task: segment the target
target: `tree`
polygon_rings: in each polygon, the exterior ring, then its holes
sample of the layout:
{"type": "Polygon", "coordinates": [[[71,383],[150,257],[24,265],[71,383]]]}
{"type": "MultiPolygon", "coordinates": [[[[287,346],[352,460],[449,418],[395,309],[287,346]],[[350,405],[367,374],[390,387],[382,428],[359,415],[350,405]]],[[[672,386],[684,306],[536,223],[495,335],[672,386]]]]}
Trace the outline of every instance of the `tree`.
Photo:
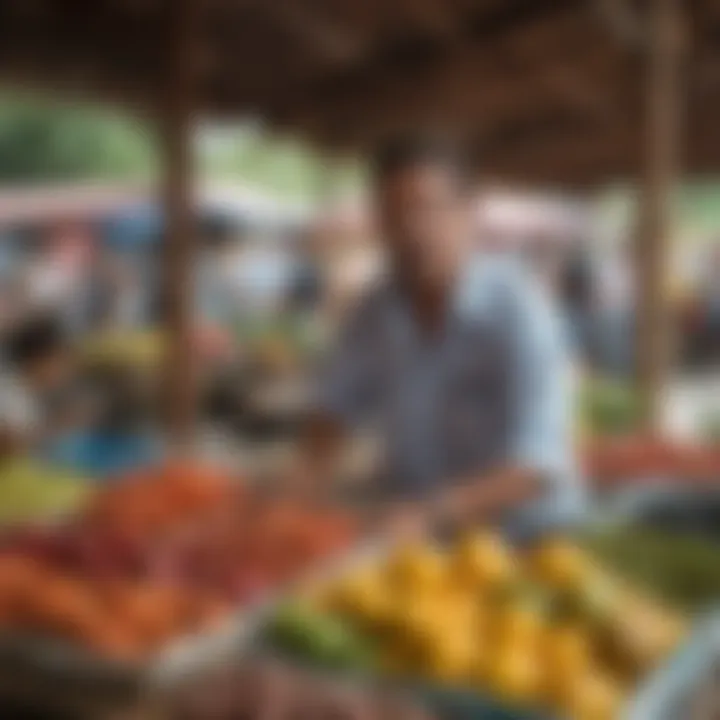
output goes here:
{"type": "Polygon", "coordinates": [[[104,178],[124,178],[148,176],[155,166],[155,155],[147,127],[139,121],[115,113],[84,105],[62,104],[29,97],[7,96],[0,101],[0,183],[9,184],[104,178]]]}

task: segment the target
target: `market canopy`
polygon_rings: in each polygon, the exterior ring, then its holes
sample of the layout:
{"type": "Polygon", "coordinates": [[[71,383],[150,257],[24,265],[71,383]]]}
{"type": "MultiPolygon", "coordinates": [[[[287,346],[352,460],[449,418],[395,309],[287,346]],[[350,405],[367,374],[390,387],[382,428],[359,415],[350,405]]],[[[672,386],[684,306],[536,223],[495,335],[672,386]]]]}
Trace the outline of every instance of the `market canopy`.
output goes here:
{"type": "MultiPolygon", "coordinates": [[[[641,31],[627,0],[327,0],[191,0],[196,6],[194,36],[185,59],[196,79],[196,108],[209,116],[260,116],[274,128],[292,130],[327,147],[362,148],[386,136],[422,122],[463,132],[479,148],[485,169],[506,177],[531,182],[596,183],[639,172],[643,140],[641,31]]],[[[119,101],[153,112],[162,96],[170,69],[166,50],[179,4],[166,0],[18,0],[0,3],[0,79],[119,101]]],[[[703,174],[720,167],[720,144],[716,140],[720,118],[720,4],[709,0],[682,3],[692,40],[684,86],[688,123],[684,168],[703,174]]]]}
{"type": "Polygon", "coordinates": [[[163,195],[167,221],[165,284],[169,345],[165,377],[169,426],[179,448],[192,441],[196,374],[192,358],[192,269],[194,254],[192,131],[196,117],[261,117],[270,127],[291,131],[329,148],[361,149],[387,136],[424,125],[462,132],[480,153],[485,172],[507,179],[580,187],[627,177],[642,179],[636,254],[639,270],[637,364],[643,419],[649,429],[657,424],[668,365],[666,276],[671,219],[670,200],[681,158],[684,171],[700,174],[720,169],[720,144],[716,140],[720,117],[720,5],[714,0],[249,0],[10,0],[0,3],[0,80],[123,103],[157,118],[163,158],[163,195]]]}

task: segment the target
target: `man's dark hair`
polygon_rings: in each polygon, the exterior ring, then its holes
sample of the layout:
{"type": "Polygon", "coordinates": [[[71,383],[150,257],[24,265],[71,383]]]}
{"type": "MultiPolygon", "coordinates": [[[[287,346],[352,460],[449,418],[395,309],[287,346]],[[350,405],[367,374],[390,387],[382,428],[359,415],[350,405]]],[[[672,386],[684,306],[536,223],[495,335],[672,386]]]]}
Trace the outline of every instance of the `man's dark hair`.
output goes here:
{"type": "Polygon", "coordinates": [[[38,360],[51,356],[64,349],[65,345],[65,339],[59,325],[55,319],[49,316],[38,316],[24,321],[10,331],[6,339],[5,357],[10,364],[16,367],[24,367],[38,360]]]}
{"type": "Polygon", "coordinates": [[[372,169],[375,179],[381,182],[400,172],[420,166],[432,166],[442,168],[452,175],[461,189],[468,189],[473,179],[473,163],[460,143],[448,137],[422,134],[398,137],[390,140],[378,148],[373,158],[372,169]]]}

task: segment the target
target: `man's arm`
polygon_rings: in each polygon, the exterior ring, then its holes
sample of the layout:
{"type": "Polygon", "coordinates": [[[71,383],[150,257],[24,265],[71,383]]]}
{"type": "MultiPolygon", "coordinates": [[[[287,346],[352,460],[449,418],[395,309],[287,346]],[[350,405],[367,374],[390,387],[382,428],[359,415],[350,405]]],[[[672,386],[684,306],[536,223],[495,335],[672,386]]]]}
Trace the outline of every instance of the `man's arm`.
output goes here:
{"type": "Polygon", "coordinates": [[[511,447],[505,462],[494,470],[465,478],[451,484],[449,489],[432,499],[421,508],[421,514],[432,521],[449,519],[460,521],[481,516],[496,517],[513,508],[521,506],[564,483],[572,476],[572,386],[569,357],[561,319],[548,296],[530,283],[518,288],[516,306],[512,326],[515,343],[515,357],[512,392],[515,398],[515,419],[511,447]]]}

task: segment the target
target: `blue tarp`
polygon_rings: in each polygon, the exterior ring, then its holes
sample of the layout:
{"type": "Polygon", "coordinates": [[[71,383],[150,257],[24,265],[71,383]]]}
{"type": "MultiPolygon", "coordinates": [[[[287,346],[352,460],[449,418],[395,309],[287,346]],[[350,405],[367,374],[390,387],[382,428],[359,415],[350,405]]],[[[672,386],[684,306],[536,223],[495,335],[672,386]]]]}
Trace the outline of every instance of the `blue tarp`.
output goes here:
{"type": "Polygon", "coordinates": [[[120,249],[140,249],[157,244],[161,240],[163,224],[163,214],[155,203],[144,203],[117,214],[104,221],[101,228],[102,235],[107,243],[120,249]]]}
{"type": "Polygon", "coordinates": [[[159,450],[156,443],[148,436],[136,434],[125,435],[93,432],[71,434],[53,442],[42,454],[43,459],[57,466],[70,470],[88,478],[100,480],[132,470],[151,463],[158,458],[159,450]]]}

